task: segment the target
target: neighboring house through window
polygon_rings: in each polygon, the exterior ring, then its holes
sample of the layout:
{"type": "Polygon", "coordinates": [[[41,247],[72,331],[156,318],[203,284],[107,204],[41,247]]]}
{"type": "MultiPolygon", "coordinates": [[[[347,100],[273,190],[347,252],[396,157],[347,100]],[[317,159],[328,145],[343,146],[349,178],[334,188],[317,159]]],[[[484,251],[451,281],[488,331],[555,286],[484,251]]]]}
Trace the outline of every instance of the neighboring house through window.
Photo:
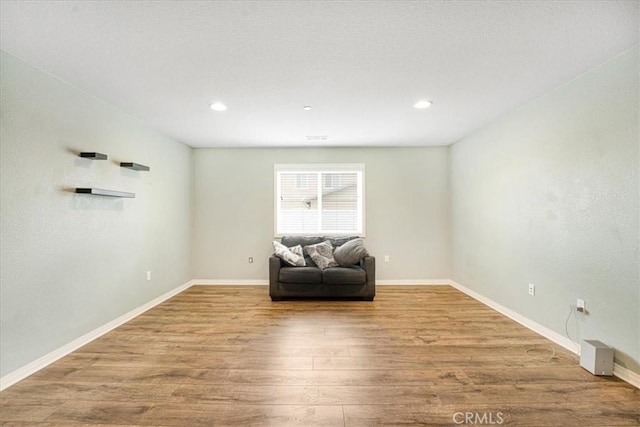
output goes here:
{"type": "Polygon", "coordinates": [[[307,189],[309,186],[309,182],[308,184],[309,179],[309,175],[307,174],[298,174],[296,177],[296,188],[299,189],[307,189]]]}

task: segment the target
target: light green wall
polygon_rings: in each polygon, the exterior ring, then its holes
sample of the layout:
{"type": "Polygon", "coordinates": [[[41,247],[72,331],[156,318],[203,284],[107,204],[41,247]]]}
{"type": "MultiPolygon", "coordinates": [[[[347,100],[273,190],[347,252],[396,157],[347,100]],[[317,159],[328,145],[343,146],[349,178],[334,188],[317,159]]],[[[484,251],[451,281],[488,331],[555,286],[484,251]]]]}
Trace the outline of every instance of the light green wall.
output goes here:
{"type": "Polygon", "coordinates": [[[157,133],[120,111],[2,52],[1,57],[1,93],[0,196],[1,200],[0,309],[0,376],[5,375],[97,328],[125,313],[190,280],[191,149],[157,133]],[[136,199],[120,199],[74,194],[72,188],[91,186],[135,192],[136,199]],[[136,172],[118,167],[118,161],[134,161],[152,167],[150,172],[136,172]],[[109,155],[108,161],[93,161],[77,158],[78,151],[98,151],[109,155]],[[146,270],[152,270],[152,281],[146,281],[146,270]]]}
{"type": "Polygon", "coordinates": [[[366,184],[366,247],[377,259],[377,279],[384,280],[448,279],[450,275],[448,160],[448,148],[444,147],[426,148],[320,148],[298,149],[196,149],[194,156],[194,191],[195,209],[193,245],[193,272],[196,279],[241,279],[268,280],[267,260],[273,249],[271,243],[274,239],[274,163],[364,163],[366,184]],[[256,263],[248,265],[247,258],[253,256],[256,263]],[[390,255],[390,263],[384,263],[383,255],[390,255]]]}
{"type": "Polygon", "coordinates": [[[550,93],[507,115],[451,147],[452,231],[452,271],[454,280],[503,305],[561,334],[565,335],[565,320],[578,298],[585,300],[589,314],[569,321],[569,332],[573,340],[598,339],[616,348],[617,363],[640,373],[639,143],[639,50],[635,48],[550,93]],[[527,294],[528,283],[536,284],[536,295],[532,297],[527,294]]]}

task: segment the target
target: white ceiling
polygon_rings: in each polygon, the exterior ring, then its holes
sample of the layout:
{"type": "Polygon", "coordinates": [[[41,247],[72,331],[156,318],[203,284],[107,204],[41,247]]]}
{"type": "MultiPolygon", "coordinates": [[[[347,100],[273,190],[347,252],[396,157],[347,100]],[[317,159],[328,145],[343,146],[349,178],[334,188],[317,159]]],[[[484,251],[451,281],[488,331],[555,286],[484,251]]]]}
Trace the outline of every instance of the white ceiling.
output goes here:
{"type": "Polygon", "coordinates": [[[168,135],[193,147],[280,146],[383,146],[448,145],[499,116],[555,88],[639,43],[640,1],[398,1],[344,2],[318,1],[94,1],[1,1],[0,6],[0,48],[139,118],[168,135]],[[425,111],[411,108],[420,99],[433,99],[434,105],[425,111]],[[223,101],[229,109],[218,114],[207,108],[212,101],[223,101]],[[327,136],[327,141],[307,141],[307,136],[327,136]],[[314,108],[303,112],[304,104],[314,108]]]}

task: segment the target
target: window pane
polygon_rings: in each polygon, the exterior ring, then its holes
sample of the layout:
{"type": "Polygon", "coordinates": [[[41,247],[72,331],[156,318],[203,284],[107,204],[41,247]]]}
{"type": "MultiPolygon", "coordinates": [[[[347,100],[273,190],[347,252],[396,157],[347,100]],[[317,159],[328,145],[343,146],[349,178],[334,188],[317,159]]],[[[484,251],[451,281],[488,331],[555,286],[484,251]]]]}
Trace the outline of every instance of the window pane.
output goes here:
{"type": "Polygon", "coordinates": [[[278,218],[278,230],[282,233],[315,233],[318,228],[318,215],[317,190],[318,180],[317,173],[280,173],[280,210],[278,218]]]}
{"type": "Polygon", "coordinates": [[[357,186],[358,182],[356,173],[324,173],[324,182],[322,206],[322,227],[323,231],[351,231],[358,230],[358,215],[359,211],[358,194],[358,190],[357,186]]]}

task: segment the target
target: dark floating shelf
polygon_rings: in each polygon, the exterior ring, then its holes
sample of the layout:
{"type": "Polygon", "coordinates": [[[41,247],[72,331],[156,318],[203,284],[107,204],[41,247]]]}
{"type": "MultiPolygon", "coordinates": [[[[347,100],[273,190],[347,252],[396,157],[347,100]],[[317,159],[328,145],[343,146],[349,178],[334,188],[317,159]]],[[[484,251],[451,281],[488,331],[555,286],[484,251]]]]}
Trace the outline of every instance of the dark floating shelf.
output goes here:
{"type": "Polygon", "coordinates": [[[121,167],[130,169],[138,171],[150,171],[150,167],[144,165],[131,162],[121,162],[120,165],[121,167]]]}
{"type": "Polygon", "coordinates": [[[96,152],[81,152],[79,157],[95,160],[107,160],[108,156],[105,154],[100,153],[96,152]]]}
{"type": "Polygon", "coordinates": [[[83,194],[89,194],[93,195],[114,197],[125,198],[135,198],[135,193],[125,192],[121,191],[109,190],[94,188],[76,188],[76,193],[83,194]]]}

